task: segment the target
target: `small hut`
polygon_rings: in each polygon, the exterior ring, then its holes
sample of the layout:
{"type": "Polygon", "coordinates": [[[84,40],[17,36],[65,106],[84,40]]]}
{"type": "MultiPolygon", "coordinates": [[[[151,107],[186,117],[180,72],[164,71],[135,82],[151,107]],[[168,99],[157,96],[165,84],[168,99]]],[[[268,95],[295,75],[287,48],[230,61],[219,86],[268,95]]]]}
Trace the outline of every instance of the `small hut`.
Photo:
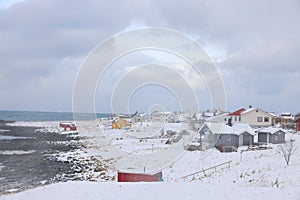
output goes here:
{"type": "Polygon", "coordinates": [[[62,122],[59,124],[60,128],[63,128],[65,132],[66,131],[76,131],[77,129],[75,124],[71,122],[62,122]]]}
{"type": "Polygon", "coordinates": [[[121,118],[117,119],[112,122],[112,128],[115,129],[122,129],[122,128],[130,126],[130,124],[128,124],[126,120],[121,118]]]}
{"type": "Polygon", "coordinates": [[[154,173],[155,174],[138,173],[124,172],[118,171],[118,182],[159,182],[163,181],[162,176],[162,172],[154,173]]]}

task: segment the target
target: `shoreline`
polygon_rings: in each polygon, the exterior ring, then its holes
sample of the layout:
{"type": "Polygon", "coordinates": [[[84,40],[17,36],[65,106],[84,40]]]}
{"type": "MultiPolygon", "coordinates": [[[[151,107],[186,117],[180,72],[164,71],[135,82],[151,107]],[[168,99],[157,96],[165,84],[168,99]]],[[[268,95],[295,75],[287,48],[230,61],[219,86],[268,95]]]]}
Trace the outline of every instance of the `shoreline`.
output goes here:
{"type": "MultiPolygon", "coordinates": [[[[18,122],[5,121],[1,121],[0,125],[0,129],[5,131],[0,132],[0,195],[19,192],[40,186],[73,180],[92,180],[92,173],[97,167],[99,162],[94,157],[92,160],[91,156],[83,156],[84,147],[78,136],[73,133],[61,134],[52,126],[58,122],[50,122],[51,126],[48,126],[49,124],[43,122],[33,123],[32,122],[24,123],[22,127],[18,122]],[[65,154],[68,156],[64,158],[65,154]]],[[[103,171],[102,174],[102,178],[108,178],[103,176],[103,171]]]]}

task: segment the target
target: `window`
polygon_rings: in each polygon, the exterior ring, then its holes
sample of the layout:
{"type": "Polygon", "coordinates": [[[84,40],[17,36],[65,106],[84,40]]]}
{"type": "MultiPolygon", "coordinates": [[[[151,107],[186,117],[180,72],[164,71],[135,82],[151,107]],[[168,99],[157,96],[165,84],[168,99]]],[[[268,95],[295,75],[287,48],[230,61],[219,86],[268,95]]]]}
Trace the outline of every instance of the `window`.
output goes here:
{"type": "Polygon", "coordinates": [[[227,137],[228,142],[229,141],[230,141],[231,138],[229,134],[227,137]]]}
{"type": "Polygon", "coordinates": [[[269,117],[264,117],[264,122],[269,122],[269,117]]]}
{"type": "Polygon", "coordinates": [[[261,117],[257,117],[257,122],[262,122],[263,120],[263,118],[261,117]]]}
{"type": "Polygon", "coordinates": [[[239,121],[241,121],[241,116],[239,116],[239,121]]]}
{"type": "Polygon", "coordinates": [[[278,140],[278,136],[274,136],[276,137],[273,139],[278,140]]]}
{"type": "Polygon", "coordinates": [[[225,118],[224,121],[227,121],[227,118],[225,118]]]}
{"type": "Polygon", "coordinates": [[[235,121],[237,121],[237,116],[235,116],[235,121]]]}

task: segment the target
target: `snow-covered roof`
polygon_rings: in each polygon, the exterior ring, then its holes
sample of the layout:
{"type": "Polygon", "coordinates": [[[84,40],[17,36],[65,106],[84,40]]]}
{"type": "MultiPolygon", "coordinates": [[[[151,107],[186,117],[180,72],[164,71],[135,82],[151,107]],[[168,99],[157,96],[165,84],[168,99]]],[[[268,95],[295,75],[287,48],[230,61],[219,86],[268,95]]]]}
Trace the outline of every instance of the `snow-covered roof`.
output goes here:
{"type": "Polygon", "coordinates": [[[285,131],[283,129],[275,127],[262,127],[264,128],[260,128],[256,130],[256,132],[263,133],[268,133],[273,134],[277,132],[281,131],[285,133],[285,131]]]}
{"type": "Polygon", "coordinates": [[[155,111],[151,114],[162,114],[167,115],[168,114],[172,114],[172,112],[168,111],[155,111]]]}
{"type": "Polygon", "coordinates": [[[194,114],[194,117],[198,120],[200,120],[201,116],[202,113],[198,112],[194,114]]]}
{"type": "Polygon", "coordinates": [[[288,112],[285,112],[281,113],[281,116],[287,116],[291,117],[292,115],[292,113],[288,112]]]}
{"type": "Polygon", "coordinates": [[[270,112],[268,113],[274,117],[278,117],[274,112],[270,112]]]}
{"type": "Polygon", "coordinates": [[[245,114],[257,109],[260,109],[258,108],[248,108],[242,112],[241,113],[241,114],[245,114]]]}
{"type": "Polygon", "coordinates": [[[140,113],[141,118],[142,117],[147,115],[147,113],[143,112],[144,113],[140,113]]]}
{"type": "Polygon", "coordinates": [[[225,117],[229,114],[227,111],[226,113],[218,114],[220,115],[213,116],[209,118],[207,118],[207,121],[211,121],[215,119],[217,119],[221,117],[225,117]]]}
{"type": "Polygon", "coordinates": [[[210,112],[205,112],[203,113],[205,117],[210,117],[214,116],[214,113],[210,112]]]}
{"type": "Polygon", "coordinates": [[[233,134],[240,135],[246,132],[252,135],[255,135],[255,131],[251,128],[249,124],[241,123],[235,123],[231,126],[229,126],[224,123],[214,123],[208,122],[203,125],[204,127],[205,125],[211,130],[213,134],[233,134]]]}

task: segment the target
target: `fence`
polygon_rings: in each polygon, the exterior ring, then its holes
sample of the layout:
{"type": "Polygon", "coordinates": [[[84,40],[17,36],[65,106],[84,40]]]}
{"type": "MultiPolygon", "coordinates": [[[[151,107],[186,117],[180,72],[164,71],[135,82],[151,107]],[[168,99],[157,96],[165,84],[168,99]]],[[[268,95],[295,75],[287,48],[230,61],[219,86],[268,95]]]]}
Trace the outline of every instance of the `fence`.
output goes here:
{"type": "Polygon", "coordinates": [[[212,167],[206,168],[208,169],[203,169],[199,171],[195,172],[191,174],[189,174],[185,176],[181,177],[182,178],[185,180],[187,177],[193,176],[197,174],[202,173],[205,175],[207,175],[204,173],[210,170],[215,170],[213,171],[217,172],[217,168],[225,165],[228,165],[228,168],[230,168],[230,165],[232,161],[231,160],[214,166],[212,167]]]}

